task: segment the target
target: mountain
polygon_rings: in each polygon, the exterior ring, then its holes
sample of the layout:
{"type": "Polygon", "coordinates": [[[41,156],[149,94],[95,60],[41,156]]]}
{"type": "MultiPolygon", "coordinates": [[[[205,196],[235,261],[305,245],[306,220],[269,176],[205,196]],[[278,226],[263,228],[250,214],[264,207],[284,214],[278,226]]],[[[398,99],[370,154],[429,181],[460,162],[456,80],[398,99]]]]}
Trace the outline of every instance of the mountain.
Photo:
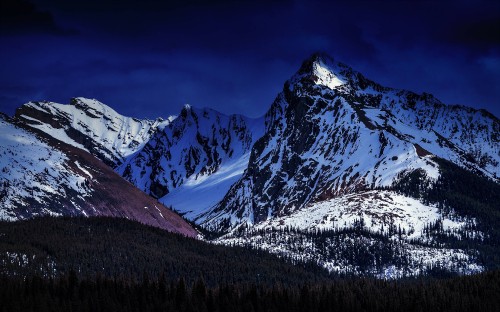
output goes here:
{"type": "Polygon", "coordinates": [[[448,271],[470,273],[500,266],[498,259],[500,236],[497,230],[500,220],[500,165],[500,121],[486,111],[459,106],[448,106],[428,94],[419,94],[380,86],[349,67],[325,55],[317,54],[304,62],[298,72],[288,81],[265,116],[266,132],[253,146],[247,169],[241,179],[233,185],[223,200],[198,219],[204,227],[224,234],[215,242],[232,245],[247,245],[263,248],[279,255],[301,260],[314,261],[332,271],[388,277],[397,277],[429,272],[438,267],[448,271]]]}
{"type": "Polygon", "coordinates": [[[422,170],[429,181],[435,181],[439,176],[439,166],[432,160],[435,156],[449,160],[463,167],[500,182],[500,121],[486,112],[464,107],[446,106],[430,95],[415,93],[383,87],[367,79],[347,66],[324,55],[315,55],[304,63],[298,73],[288,81],[265,116],[266,129],[263,137],[258,140],[252,150],[247,172],[231,189],[225,197],[206,217],[205,226],[216,229],[228,229],[241,222],[256,223],[275,217],[290,214],[311,204],[344,195],[381,187],[390,187],[407,171],[422,170]]]}
{"type": "Polygon", "coordinates": [[[0,144],[2,151],[0,158],[0,208],[0,218],[11,221],[47,215],[56,216],[110,216],[126,218],[190,236],[196,236],[197,232],[180,217],[124,180],[109,167],[81,148],[77,148],[73,145],[57,140],[41,131],[36,131],[32,128],[24,129],[25,125],[16,122],[3,115],[0,121],[0,144]]]}
{"type": "Polygon", "coordinates": [[[486,111],[444,104],[431,95],[385,87],[326,55],[318,53],[306,60],[295,75],[289,78],[263,118],[252,119],[239,115],[228,116],[210,109],[185,106],[178,116],[148,121],[122,116],[109,107],[95,100],[76,98],[68,105],[45,102],[30,102],[19,108],[14,119],[16,123],[60,144],[100,160],[139,189],[211,233],[213,244],[246,245],[267,250],[293,261],[314,262],[332,271],[386,277],[398,277],[442,270],[458,273],[471,273],[499,267],[500,235],[500,120],[486,111]]]}

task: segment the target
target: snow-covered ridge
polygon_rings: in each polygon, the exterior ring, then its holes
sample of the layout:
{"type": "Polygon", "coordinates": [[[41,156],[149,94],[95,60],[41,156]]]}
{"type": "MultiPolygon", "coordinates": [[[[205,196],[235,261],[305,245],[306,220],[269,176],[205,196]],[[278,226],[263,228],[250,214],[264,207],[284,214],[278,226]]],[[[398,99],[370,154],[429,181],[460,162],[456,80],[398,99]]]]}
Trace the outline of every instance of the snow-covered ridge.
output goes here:
{"type": "Polygon", "coordinates": [[[478,263],[475,251],[444,247],[435,241],[434,231],[460,239],[467,236],[480,239],[484,236],[481,231],[473,230],[476,220],[452,215],[443,216],[437,207],[424,204],[417,200],[389,191],[374,190],[342,196],[311,205],[287,215],[277,216],[255,225],[242,224],[214,241],[219,244],[249,246],[266,250],[279,256],[301,261],[309,261],[314,262],[332,272],[341,273],[367,274],[383,278],[398,278],[423,274],[430,268],[438,266],[460,274],[470,274],[483,271],[484,267],[478,263]],[[347,255],[358,252],[360,257],[368,255],[373,260],[367,263],[347,255]],[[380,253],[395,253],[392,258],[383,258],[380,253]],[[387,241],[381,243],[380,236],[384,236],[387,241]],[[358,235],[364,231],[372,234],[358,235]]]}
{"type": "Polygon", "coordinates": [[[50,102],[30,102],[17,109],[16,116],[32,127],[42,131],[56,139],[88,151],[111,163],[120,163],[126,158],[142,148],[157,129],[162,128],[169,124],[172,119],[164,120],[160,118],[153,121],[149,120],[141,120],[121,115],[111,108],[96,100],[81,98],[75,98],[67,105],[50,102]]]}
{"type": "Polygon", "coordinates": [[[0,220],[19,220],[42,216],[111,216],[131,219],[146,224],[193,237],[197,235],[196,231],[177,215],[127,182],[105,164],[87,152],[61,142],[35,129],[30,128],[12,119],[0,117],[0,220]]]}

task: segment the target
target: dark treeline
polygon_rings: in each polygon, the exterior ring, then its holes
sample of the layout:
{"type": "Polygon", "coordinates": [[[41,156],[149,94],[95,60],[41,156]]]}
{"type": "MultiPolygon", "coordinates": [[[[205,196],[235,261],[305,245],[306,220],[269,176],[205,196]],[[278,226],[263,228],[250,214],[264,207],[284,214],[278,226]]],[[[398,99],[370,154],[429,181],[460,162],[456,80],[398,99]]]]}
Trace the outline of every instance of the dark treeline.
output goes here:
{"type": "Polygon", "coordinates": [[[201,277],[191,284],[182,279],[170,282],[162,275],[152,280],[145,275],[141,281],[133,281],[120,278],[111,279],[99,277],[79,279],[74,272],[55,279],[46,279],[34,276],[26,279],[10,277],[0,277],[0,311],[143,311],[248,311],[298,311],[302,312],[357,311],[500,311],[500,271],[495,271],[477,275],[437,280],[389,281],[370,279],[341,279],[329,282],[291,286],[254,284],[222,284],[209,288],[201,277]]]}
{"type": "Polygon", "coordinates": [[[145,273],[150,276],[158,276],[163,273],[170,281],[183,277],[189,284],[203,274],[208,285],[217,285],[223,283],[262,283],[273,284],[280,283],[290,285],[301,283],[305,281],[313,283],[329,280],[331,277],[326,270],[311,263],[301,263],[296,265],[265,252],[241,247],[218,246],[124,219],[99,217],[95,218],[55,218],[45,217],[25,221],[13,222],[0,222],[0,274],[23,276],[57,277],[62,273],[74,270],[79,278],[100,274],[106,278],[125,277],[140,281],[145,273]]]}

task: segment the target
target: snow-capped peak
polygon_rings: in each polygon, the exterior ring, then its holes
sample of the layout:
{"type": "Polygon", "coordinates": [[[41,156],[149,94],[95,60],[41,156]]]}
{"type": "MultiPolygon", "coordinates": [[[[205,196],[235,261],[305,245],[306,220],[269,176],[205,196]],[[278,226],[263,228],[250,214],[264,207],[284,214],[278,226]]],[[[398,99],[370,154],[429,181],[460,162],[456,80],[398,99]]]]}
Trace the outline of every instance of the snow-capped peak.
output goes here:
{"type": "Polygon", "coordinates": [[[313,71],[315,78],[316,84],[325,86],[331,89],[333,89],[346,83],[346,81],[335,74],[335,70],[330,66],[324,62],[320,57],[318,60],[313,63],[313,71]]]}
{"type": "Polygon", "coordinates": [[[142,190],[158,198],[161,202],[174,208],[189,218],[195,217],[221,200],[227,192],[232,184],[240,178],[247,166],[252,145],[263,133],[263,118],[253,119],[237,115],[226,115],[209,108],[200,108],[192,106],[186,104],[182,109],[179,117],[161,131],[157,132],[141,150],[127,159],[124,163],[116,168],[117,172],[142,190]]]}
{"type": "Polygon", "coordinates": [[[314,83],[313,84],[326,87],[330,89],[334,89],[357,80],[353,76],[354,72],[350,67],[342,63],[336,61],[331,57],[323,53],[315,53],[303,63],[299,70],[289,81],[290,86],[293,90],[294,85],[300,84],[298,85],[314,83]]]}
{"type": "Polygon", "coordinates": [[[408,173],[417,170],[433,183],[440,177],[439,166],[433,159],[434,155],[446,159],[496,180],[500,172],[497,136],[499,125],[494,119],[481,117],[476,120],[473,113],[464,109],[452,109],[426,94],[420,95],[409,92],[387,88],[367,79],[361,74],[327,56],[316,54],[304,62],[299,71],[287,82],[283,91],[277,98],[266,115],[266,133],[253,147],[247,171],[220,203],[201,220],[205,226],[219,230],[225,227],[231,227],[243,222],[256,223],[301,209],[310,204],[368,189],[390,187],[408,173]]]}

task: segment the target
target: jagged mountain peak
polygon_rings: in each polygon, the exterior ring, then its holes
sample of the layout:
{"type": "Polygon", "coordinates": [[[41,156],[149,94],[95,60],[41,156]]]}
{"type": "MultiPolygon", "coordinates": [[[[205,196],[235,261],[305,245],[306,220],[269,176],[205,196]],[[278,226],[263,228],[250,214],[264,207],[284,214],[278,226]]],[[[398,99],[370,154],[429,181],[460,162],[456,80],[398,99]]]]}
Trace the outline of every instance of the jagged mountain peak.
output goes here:
{"type": "Polygon", "coordinates": [[[199,108],[190,104],[184,104],[183,108],[182,108],[179,116],[184,120],[185,119],[192,118],[196,119],[201,116],[207,118],[210,116],[226,116],[226,115],[220,112],[210,108],[204,107],[199,108]]]}
{"type": "Polygon", "coordinates": [[[98,118],[104,115],[121,115],[110,107],[95,99],[81,97],[70,98],[70,104],[62,104],[54,102],[48,101],[31,101],[18,108],[21,109],[25,106],[40,109],[40,108],[48,110],[50,112],[55,109],[56,111],[62,107],[66,108],[64,110],[68,113],[79,111],[91,114],[89,117],[98,118]]]}
{"type": "Polygon", "coordinates": [[[298,83],[312,83],[333,89],[336,87],[346,84],[349,80],[347,74],[352,71],[348,66],[337,62],[327,54],[318,52],[314,54],[304,62],[295,76],[291,80],[291,85],[298,83]]]}
{"type": "Polygon", "coordinates": [[[178,118],[176,117],[168,120],[171,121],[164,130],[168,132],[167,128],[172,129],[178,134],[173,136],[177,137],[180,132],[185,132],[187,128],[192,128],[192,130],[204,136],[213,136],[215,131],[221,127],[231,129],[235,131],[244,130],[242,128],[253,127],[253,125],[262,123],[264,117],[256,118],[251,118],[238,114],[232,114],[228,115],[208,107],[202,107],[200,108],[186,103],[181,110],[178,118]]]}
{"type": "Polygon", "coordinates": [[[184,104],[181,110],[180,116],[183,118],[185,118],[189,115],[191,114],[192,110],[192,105],[188,104],[184,104]]]}
{"type": "Polygon", "coordinates": [[[347,65],[337,62],[333,57],[329,55],[324,52],[314,52],[310,57],[303,61],[300,68],[299,67],[298,73],[301,74],[313,73],[316,65],[321,64],[325,65],[332,70],[339,69],[339,66],[348,67],[347,65]]]}
{"type": "Polygon", "coordinates": [[[189,116],[194,115],[195,117],[202,116],[206,117],[212,116],[229,117],[229,118],[233,116],[242,116],[238,114],[229,114],[229,115],[216,110],[209,107],[205,107],[205,106],[200,107],[189,104],[184,104],[179,115],[183,118],[187,118],[189,116]]]}
{"type": "Polygon", "coordinates": [[[175,209],[192,217],[196,215],[215,204],[224,196],[228,189],[241,175],[246,167],[252,145],[263,133],[263,118],[250,118],[235,114],[227,115],[209,108],[200,108],[189,105],[184,105],[179,116],[161,131],[157,132],[142,149],[117,168],[119,173],[142,190],[157,198],[165,204],[172,205],[175,209]]]}
{"type": "MultiPolygon", "coordinates": [[[[22,111],[24,107],[34,108],[40,110],[45,110],[49,113],[59,112],[63,112],[70,115],[74,115],[81,112],[91,118],[98,119],[103,119],[108,121],[112,121],[112,119],[130,119],[136,121],[163,123],[171,122],[176,116],[170,116],[166,119],[159,117],[153,120],[124,116],[111,107],[96,99],[81,97],[75,97],[70,99],[69,104],[64,104],[48,101],[31,101],[21,106],[21,107],[17,109],[22,111]]],[[[16,116],[22,115],[22,112],[16,112],[16,116]]]]}
{"type": "Polygon", "coordinates": [[[338,61],[331,56],[323,52],[317,52],[304,61],[297,72],[287,83],[289,87],[293,90],[294,86],[298,84],[299,86],[306,85],[304,86],[315,85],[325,87],[329,89],[339,89],[339,87],[343,87],[345,89],[364,90],[370,87],[377,90],[382,90],[384,87],[367,78],[344,63],[338,61]]]}

